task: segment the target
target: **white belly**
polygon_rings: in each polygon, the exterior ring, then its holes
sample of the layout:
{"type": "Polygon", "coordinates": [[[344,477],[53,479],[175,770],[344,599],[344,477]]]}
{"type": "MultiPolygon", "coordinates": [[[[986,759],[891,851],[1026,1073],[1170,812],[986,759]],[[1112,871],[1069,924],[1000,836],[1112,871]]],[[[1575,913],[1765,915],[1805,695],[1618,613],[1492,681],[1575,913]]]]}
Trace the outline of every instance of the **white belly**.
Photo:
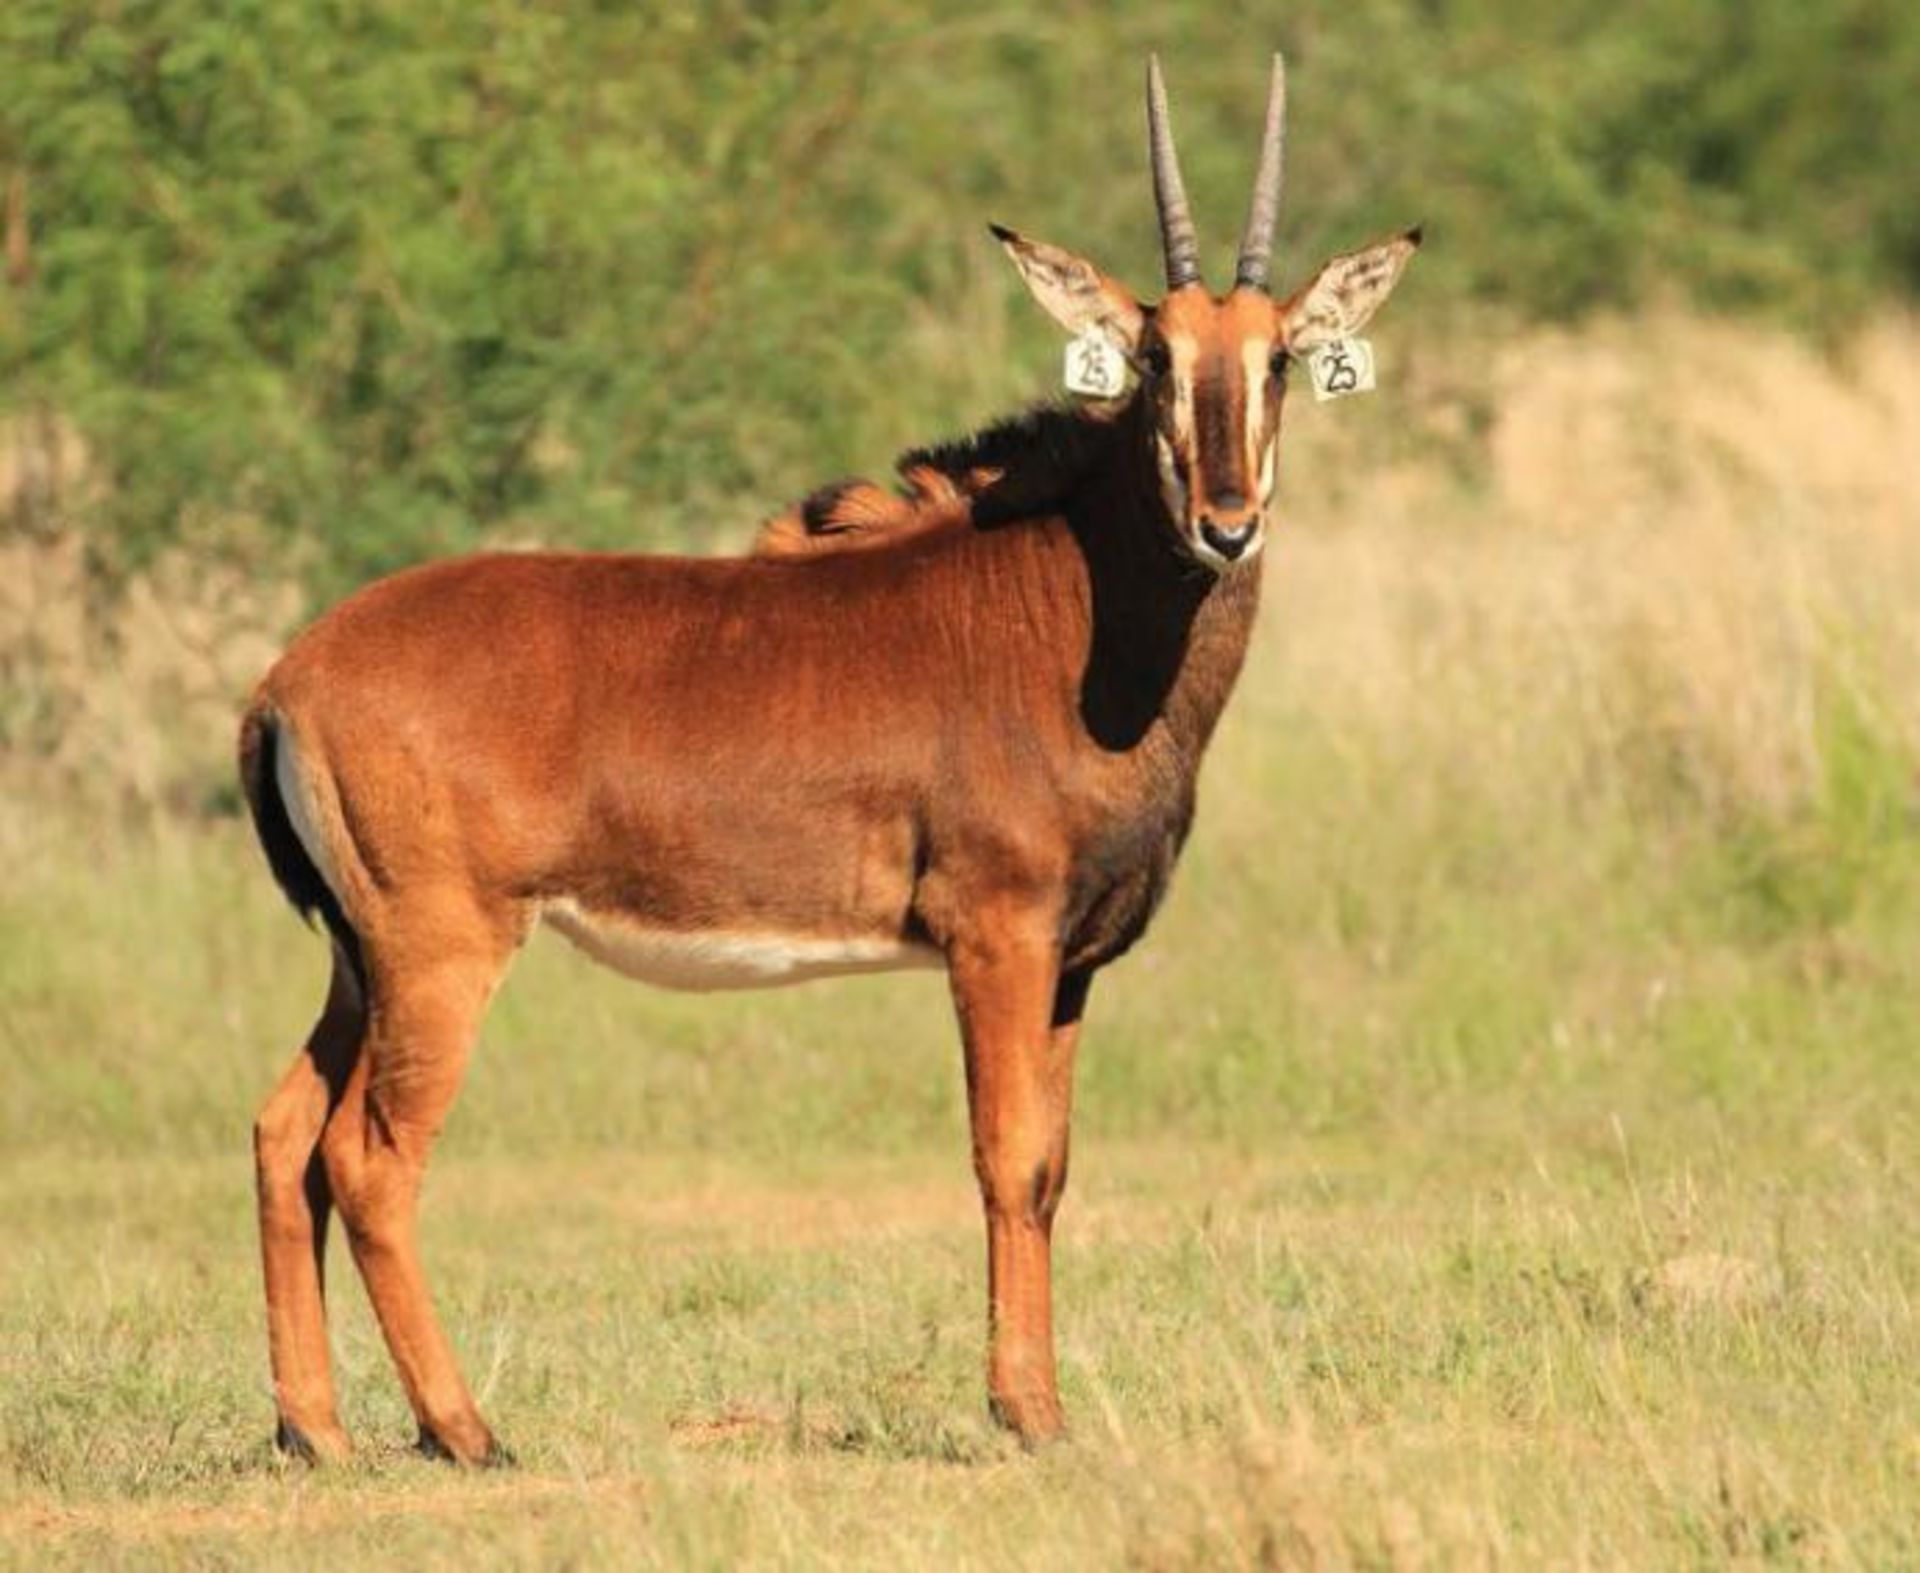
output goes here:
{"type": "Polygon", "coordinates": [[[715,929],[695,932],[651,928],[620,917],[589,911],[565,898],[545,904],[543,919],[592,957],[630,976],[663,987],[687,990],[747,989],[785,985],[822,977],[937,966],[943,958],[933,947],[885,937],[809,936],[772,931],[715,929]]]}

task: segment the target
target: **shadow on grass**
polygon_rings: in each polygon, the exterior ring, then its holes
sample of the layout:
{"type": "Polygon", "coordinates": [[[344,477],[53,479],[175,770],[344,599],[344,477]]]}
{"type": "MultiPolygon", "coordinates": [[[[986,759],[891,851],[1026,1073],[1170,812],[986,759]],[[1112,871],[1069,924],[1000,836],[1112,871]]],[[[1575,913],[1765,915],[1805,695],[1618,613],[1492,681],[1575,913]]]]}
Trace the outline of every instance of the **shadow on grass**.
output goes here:
{"type": "Polygon", "coordinates": [[[773,1457],[815,1458],[836,1455],[891,1461],[976,1467],[1020,1456],[1022,1449],[1017,1439],[991,1426],[984,1416],[976,1421],[955,1421],[916,1405],[882,1404],[848,1413],[817,1409],[797,1399],[785,1407],[734,1405],[710,1414],[684,1414],[669,1421],[669,1436],[681,1448],[758,1460],[773,1457]]]}

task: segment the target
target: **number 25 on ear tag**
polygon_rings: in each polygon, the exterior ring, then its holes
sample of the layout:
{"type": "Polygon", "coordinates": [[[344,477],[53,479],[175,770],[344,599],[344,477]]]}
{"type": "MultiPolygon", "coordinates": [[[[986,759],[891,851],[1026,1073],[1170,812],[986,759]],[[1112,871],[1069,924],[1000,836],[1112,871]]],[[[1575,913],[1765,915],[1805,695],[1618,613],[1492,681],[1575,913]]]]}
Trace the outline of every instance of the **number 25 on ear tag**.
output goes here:
{"type": "Polygon", "coordinates": [[[1125,362],[1118,349],[1103,335],[1097,332],[1086,332],[1075,338],[1066,348],[1063,367],[1063,382],[1070,392],[1094,398],[1114,398],[1125,389],[1125,362]]]}
{"type": "Polygon", "coordinates": [[[1359,338],[1334,339],[1310,353],[1309,366],[1317,399],[1324,402],[1353,394],[1372,391],[1375,387],[1375,364],[1370,342],[1359,338]]]}

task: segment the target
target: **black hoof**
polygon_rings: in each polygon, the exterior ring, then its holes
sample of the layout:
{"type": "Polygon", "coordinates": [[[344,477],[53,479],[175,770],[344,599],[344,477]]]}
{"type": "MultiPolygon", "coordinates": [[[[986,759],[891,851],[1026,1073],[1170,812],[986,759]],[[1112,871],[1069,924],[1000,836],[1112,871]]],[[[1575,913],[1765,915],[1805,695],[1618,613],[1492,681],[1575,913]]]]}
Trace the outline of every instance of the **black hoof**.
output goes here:
{"type": "Polygon", "coordinates": [[[278,1452],[283,1455],[309,1465],[316,1465],[319,1461],[319,1454],[311,1440],[298,1428],[283,1418],[278,1418],[276,1425],[274,1444],[278,1452]]]}
{"type": "MultiPolygon", "coordinates": [[[[457,1464],[461,1462],[451,1449],[423,1423],[419,1428],[415,1449],[421,1455],[432,1460],[457,1464]]],[[[496,1440],[490,1440],[486,1454],[472,1467],[483,1469],[502,1469],[518,1467],[515,1455],[496,1440]]]]}
{"type": "Polygon", "coordinates": [[[414,1450],[424,1458],[442,1462],[457,1462],[455,1456],[437,1436],[423,1423],[419,1428],[414,1450]]]}

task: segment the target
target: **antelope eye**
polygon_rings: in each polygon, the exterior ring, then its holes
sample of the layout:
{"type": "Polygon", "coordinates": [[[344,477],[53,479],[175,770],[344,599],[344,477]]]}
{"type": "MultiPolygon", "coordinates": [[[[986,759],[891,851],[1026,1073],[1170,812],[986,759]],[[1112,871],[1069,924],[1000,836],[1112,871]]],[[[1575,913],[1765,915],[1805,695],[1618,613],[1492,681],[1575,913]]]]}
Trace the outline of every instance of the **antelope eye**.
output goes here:
{"type": "Polygon", "coordinates": [[[1287,377],[1292,357],[1285,349],[1276,349],[1269,360],[1270,373],[1276,381],[1284,383],[1287,377]]]}
{"type": "Polygon", "coordinates": [[[1143,353],[1143,360],[1148,373],[1156,378],[1165,376],[1170,368],[1170,354],[1164,342],[1157,340],[1147,345],[1143,353]]]}

